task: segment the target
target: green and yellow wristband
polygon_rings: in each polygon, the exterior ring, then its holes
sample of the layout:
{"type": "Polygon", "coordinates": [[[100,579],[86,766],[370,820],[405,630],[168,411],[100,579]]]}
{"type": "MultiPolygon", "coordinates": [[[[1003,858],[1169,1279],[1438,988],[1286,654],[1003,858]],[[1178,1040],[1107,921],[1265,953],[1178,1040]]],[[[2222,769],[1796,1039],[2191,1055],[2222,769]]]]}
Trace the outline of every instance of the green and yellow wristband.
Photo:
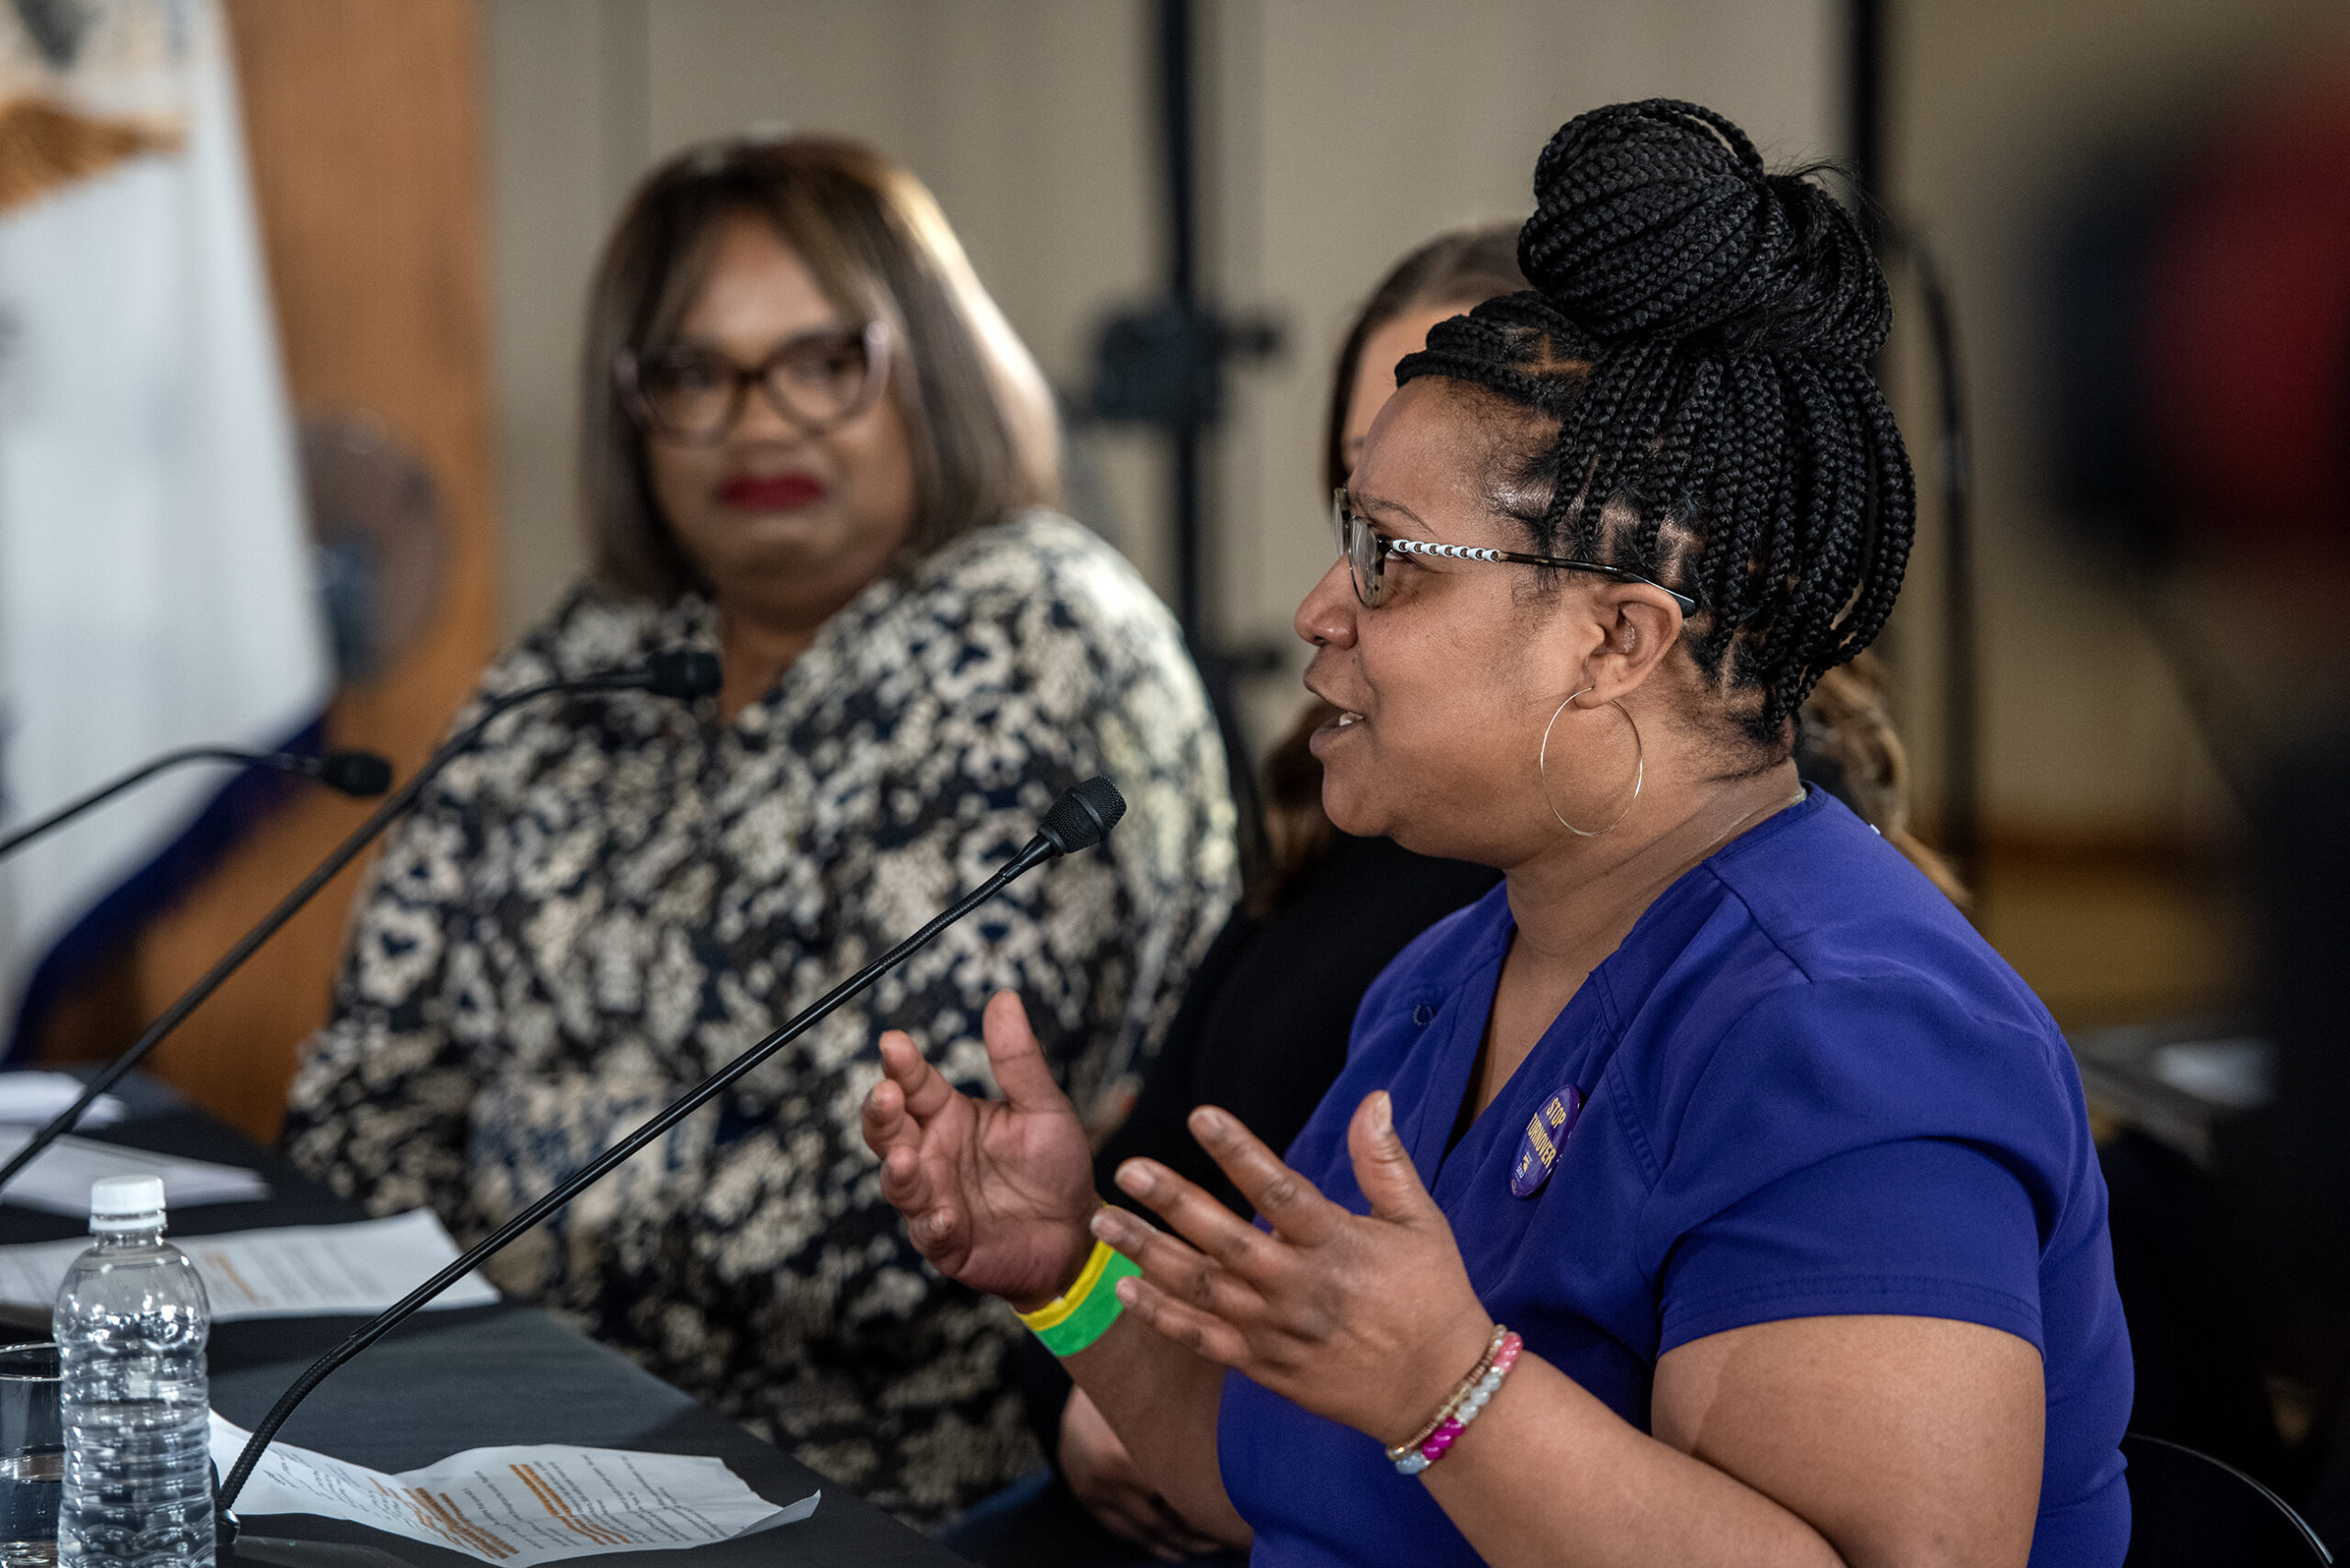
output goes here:
{"type": "Polygon", "coordinates": [[[1142,1272],[1136,1264],[1098,1239],[1086,1265],[1071,1286],[1062,1294],[1035,1312],[1019,1314],[1021,1321],[1057,1356],[1071,1356],[1090,1347],[1112,1326],[1123,1309],[1114,1289],[1118,1280],[1142,1272]]]}

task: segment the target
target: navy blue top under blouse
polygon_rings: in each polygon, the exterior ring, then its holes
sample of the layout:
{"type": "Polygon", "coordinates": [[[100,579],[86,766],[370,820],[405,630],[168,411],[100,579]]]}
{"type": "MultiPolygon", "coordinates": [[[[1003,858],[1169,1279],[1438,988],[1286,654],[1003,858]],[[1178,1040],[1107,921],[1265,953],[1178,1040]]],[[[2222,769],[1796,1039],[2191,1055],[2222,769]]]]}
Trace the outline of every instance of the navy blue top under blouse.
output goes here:
{"type": "MultiPolygon", "coordinates": [[[[1888,1314],[1969,1320],[2024,1338],[2043,1356],[2048,1428],[2032,1568],[2113,1568],[2126,1554],[2130,1516],[2120,1452],[2133,1387],[2128,1340],[2113,1279],[2102,1184],[2075,1064],[2045,1008],[1934,887],[1832,797],[1816,790],[1677,880],[1587,980],[1500,1093],[1447,1154],[1514,925],[1504,888],[1445,920],[1407,948],[1365,996],[1344,1071],[1288,1154],[1292,1166],[1348,1208],[1366,1209],[1345,1148],[1347,1121],[1366,1093],[1389,1089],[1400,1135],[1454,1231],[1484,1307],[1541,1356],[1644,1430],[1655,1361],[1673,1347],[1741,1326],[1816,1315],[1888,1314]],[[1516,1197],[1511,1176],[1530,1116],[1567,1085],[1585,1098],[1545,1185],[1516,1197]]],[[[1314,1416],[1235,1374],[1226,1383],[1218,1426],[1222,1477],[1255,1535],[1254,1565],[1469,1565],[1478,1559],[1420,1482],[1397,1475],[1372,1438],[1314,1416]]],[[[1527,1481],[1572,1490],[1572,1474],[1527,1481]]]]}

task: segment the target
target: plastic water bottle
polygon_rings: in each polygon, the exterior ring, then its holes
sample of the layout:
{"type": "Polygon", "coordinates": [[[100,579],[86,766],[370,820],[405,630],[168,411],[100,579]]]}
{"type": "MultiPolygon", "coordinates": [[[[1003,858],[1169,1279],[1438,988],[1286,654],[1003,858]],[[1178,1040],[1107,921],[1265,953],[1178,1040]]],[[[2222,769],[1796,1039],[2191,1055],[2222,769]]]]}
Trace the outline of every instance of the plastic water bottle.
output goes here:
{"type": "Polygon", "coordinates": [[[64,1473],[59,1538],[61,1563],[87,1568],[162,1568],[166,1564],[214,1564],[216,1550],[208,1448],[208,1395],[206,1350],[211,1315],[202,1280],[186,1256],[165,1240],[162,1182],[155,1177],[118,1177],[94,1182],[90,1225],[97,1241],[70,1268],[54,1310],[54,1337],[62,1350],[64,1473]]]}

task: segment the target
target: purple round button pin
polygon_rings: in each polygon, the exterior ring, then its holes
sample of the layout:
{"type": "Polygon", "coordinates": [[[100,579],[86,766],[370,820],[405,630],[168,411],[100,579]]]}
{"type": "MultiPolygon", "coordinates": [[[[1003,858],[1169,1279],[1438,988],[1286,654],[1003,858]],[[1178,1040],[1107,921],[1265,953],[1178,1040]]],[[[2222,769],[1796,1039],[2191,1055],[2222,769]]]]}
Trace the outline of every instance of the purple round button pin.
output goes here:
{"type": "Polygon", "coordinates": [[[1578,1119],[1583,1103],[1580,1092],[1572,1085],[1564,1086],[1545,1100],[1528,1122],[1512,1168],[1511,1191],[1519,1198],[1530,1197],[1539,1191],[1549,1179],[1564,1141],[1578,1119]]]}

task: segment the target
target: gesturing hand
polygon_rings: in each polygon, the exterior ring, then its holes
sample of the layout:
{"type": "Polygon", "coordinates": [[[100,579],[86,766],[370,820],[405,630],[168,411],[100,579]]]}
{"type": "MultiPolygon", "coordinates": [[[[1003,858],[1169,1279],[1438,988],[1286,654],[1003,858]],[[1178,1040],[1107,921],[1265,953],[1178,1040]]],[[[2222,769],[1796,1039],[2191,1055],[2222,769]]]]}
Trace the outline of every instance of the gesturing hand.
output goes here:
{"type": "Polygon", "coordinates": [[[1393,1444],[1409,1439],[1483,1353],[1493,1327],[1471,1284],[1452,1234],[1393,1128],[1390,1097],[1383,1092],[1366,1097],[1348,1126],[1348,1152],[1371,1213],[1357,1216],[1321,1194],[1224,1111],[1202,1106],[1190,1118],[1193,1135],[1272,1226],[1270,1234],[1240,1220],[1204,1191],[1154,1160],[1130,1159],[1116,1173],[1120,1189],[1158,1211],[1183,1239],[1160,1232],[1132,1215],[1106,1207],[1093,1218],[1093,1232],[1142,1267],[1142,1277],[1119,1282],[1120,1300],[1158,1333],[1307,1408],[1393,1444]]]}
{"type": "Polygon", "coordinates": [[[1031,1310],[1051,1299],[1078,1274],[1092,1244],[1084,1226],[1100,1202],[1093,1190],[1089,1145],[1074,1108],[1054,1082],[1016,995],[1006,991],[991,998],[983,1015],[983,1038],[1003,1101],[975,1101],[957,1091],[902,1032],[885,1033],[879,1043],[885,1076],[868,1094],[862,1116],[863,1137],[882,1161],[882,1193],[905,1215],[911,1240],[923,1256],[950,1277],[1031,1310]]]}

